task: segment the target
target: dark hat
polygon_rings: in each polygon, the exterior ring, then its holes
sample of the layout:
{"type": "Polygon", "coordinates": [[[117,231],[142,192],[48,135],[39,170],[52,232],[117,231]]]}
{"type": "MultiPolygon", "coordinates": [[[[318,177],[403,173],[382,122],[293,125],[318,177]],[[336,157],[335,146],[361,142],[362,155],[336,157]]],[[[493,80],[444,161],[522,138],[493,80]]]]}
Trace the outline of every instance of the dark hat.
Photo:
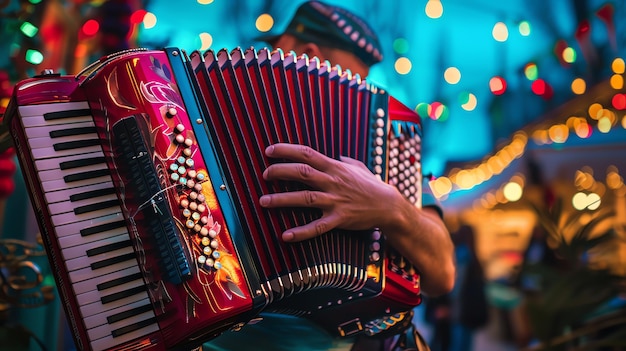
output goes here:
{"type": "Polygon", "coordinates": [[[270,34],[257,37],[257,41],[263,41],[273,45],[282,34],[290,34],[306,42],[313,42],[319,45],[342,49],[352,52],[366,64],[370,66],[382,60],[382,50],[377,36],[369,25],[361,18],[349,11],[341,7],[328,5],[317,1],[307,1],[300,6],[285,31],[279,34],[270,34]]]}

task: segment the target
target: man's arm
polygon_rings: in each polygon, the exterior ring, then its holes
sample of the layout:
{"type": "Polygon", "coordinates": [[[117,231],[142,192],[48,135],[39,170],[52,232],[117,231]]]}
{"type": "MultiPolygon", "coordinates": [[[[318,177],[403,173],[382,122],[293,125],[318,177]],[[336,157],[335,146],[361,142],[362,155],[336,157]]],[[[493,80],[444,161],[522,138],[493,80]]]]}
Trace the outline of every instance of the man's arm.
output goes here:
{"type": "Polygon", "coordinates": [[[437,296],[448,292],[453,288],[455,274],[452,243],[448,232],[437,211],[431,208],[419,209],[407,201],[395,187],[381,181],[362,163],[354,159],[344,158],[340,161],[329,158],[306,146],[289,144],[275,144],[266,149],[267,157],[286,159],[292,163],[279,163],[269,166],[264,173],[265,180],[290,180],[302,182],[317,190],[308,190],[265,195],[260,198],[260,204],[267,208],[286,207],[314,207],[322,210],[322,217],[304,226],[288,229],[281,237],[286,241],[299,241],[311,238],[336,228],[358,230],[362,230],[377,227],[385,234],[389,243],[414,265],[421,273],[422,290],[426,295],[437,296]]]}

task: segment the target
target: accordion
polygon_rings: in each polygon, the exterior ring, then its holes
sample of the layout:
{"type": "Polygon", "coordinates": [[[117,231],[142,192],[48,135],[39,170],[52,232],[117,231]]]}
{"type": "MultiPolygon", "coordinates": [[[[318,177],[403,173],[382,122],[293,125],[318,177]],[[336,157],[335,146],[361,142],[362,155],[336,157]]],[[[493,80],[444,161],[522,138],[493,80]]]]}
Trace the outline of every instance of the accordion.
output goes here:
{"type": "Polygon", "coordinates": [[[320,217],[319,209],[267,209],[259,206],[260,195],[306,188],[298,182],[263,180],[262,173],[271,162],[262,150],[277,142],[304,144],[330,157],[348,156],[361,161],[383,181],[396,186],[414,206],[421,206],[420,121],[416,113],[389,95],[385,90],[337,66],[307,56],[255,48],[187,53],[174,47],[161,50],[133,49],[103,57],[73,77],[46,72],[17,84],[3,120],[3,142],[15,147],[75,343],[79,350],[159,350],[195,347],[229,329],[237,331],[266,311],[307,317],[337,336],[383,333],[410,319],[410,310],[421,302],[419,272],[385,242],[384,234],[375,228],[366,231],[334,230],[312,239],[294,243],[282,242],[280,233],[320,217]]]}

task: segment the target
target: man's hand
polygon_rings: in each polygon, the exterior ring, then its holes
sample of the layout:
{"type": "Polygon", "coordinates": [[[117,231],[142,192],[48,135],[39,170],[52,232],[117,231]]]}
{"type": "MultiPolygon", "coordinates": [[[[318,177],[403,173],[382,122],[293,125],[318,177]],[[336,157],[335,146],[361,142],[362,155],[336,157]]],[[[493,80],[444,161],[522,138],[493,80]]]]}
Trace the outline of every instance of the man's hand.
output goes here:
{"type": "Polygon", "coordinates": [[[394,187],[383,182],[370,171],[362,162],[346,157],[336,160],[328,157],[306,146],[289,144],[274,144],[265,150],[267,157],[287,159],[293,163],[278,163],[269,166],[263,174],[265,180],[284,180],[299,181],[314,189],[265,195],[260,198],[260,204],[267,208],[290,207],[309,207],[322,209],[322,217],[303,226],[289,229],[283,235],[284,241],[298,241],[308,239],[336,228],[354,230],[371,229],[386,221],[386,197],[400,195],[394,187]]]}
{"type": "Polygon", "coordinates": [[[267,157],[286,159],[291,162],[270,165],[264,172],[264,180],[286,180],[297,181],[310,186],[312,190],[297,191],[264,195],[259,199],[261,206],[268,208],[291,207],[303,207],[318,208],[322,210],[322,216],[318,219],[300,227],[290,228],[281,235],[284,241],[299,241],[315,237],[336,228],[354,230],[380,228],[389,243],[414,265],[421,273],[421,290],[428,295],[435,296],[449,292],[454,284],[455,269],[453,259],[453,248],[448,231],[437,211],[431,208],[420,209],[409,202],[395,187],[384,182],[377,177],[362,163],[351,158],[343,157],[339,160],[332,159],[306,146],[289,144],[274,144],[265,150],[267,157]]]}

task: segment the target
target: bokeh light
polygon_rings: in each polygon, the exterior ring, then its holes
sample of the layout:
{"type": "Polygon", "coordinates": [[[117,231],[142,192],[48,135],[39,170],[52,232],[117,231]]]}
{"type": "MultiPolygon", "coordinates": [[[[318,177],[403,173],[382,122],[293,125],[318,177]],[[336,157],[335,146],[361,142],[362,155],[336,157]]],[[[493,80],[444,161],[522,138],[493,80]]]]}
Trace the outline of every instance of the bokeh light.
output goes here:
{"type": "Polygon", "coordinates": [[[144,28],[149,29],[155,27],[157,23],[157,19],[156,15],[150,12],[146,12],[146,13],[143,18],[143,24],[144,28]]]}
{"type": "Polygon", "coordinates": [[[542,79],[537,79],[535,80],[534,80],[531,86],[531,89],[533,93],[537,95],[542,96],[547,92],[547,86],[546,82],[542,79]]]}
{"type": "Polygon", "coordinates": [[[503,194],[507,201],[513,202],[517,201],[521,198],[523,194],[523,190],[521,185],[516,182],[513,182],[513,181],[506,184],[503,189],[503,194]]]}
{"type": "Polygon", "coordinates": [[[599,103],[592,103],[588,108],[588,113],[589,117],[595,120],[599,119],[599,113],[603,108],[603,106],[599,103]]]}
{"type": "Polygon", "coordinates": [[[532,81],[537,79],[538,77],[538,68],[536,64],[534,63],[529,63],[525,65],[524,70],[524,75],[525,75],[527,79],[532,81]]]}
{"type": "Polygon", "coordinates": [[[618,90],[622,89],[624,85],[624,80],[622,75],[620,74],[615,74],[611,76],[610,80],[610,84],[613,89],[618,90]]]}
{"type": "Polygon", "coordinates": [[[620,93],[618,93],[613,96],[612,100],[612,104],[614,108],[618,110],[622,110],[626,109],[626,94],[620,93]]]}
{"type": "Polygon", "coordinates": [[[598,131],[602,133],[606,133],[610,132],[612,125],[610,118],[606,117],[602,117],[598,120],[597,127],[598,131]]]}
{"type": "Polygon", "coordinates": [[[40,51],[33,49],[28,49],[25,54],[25,60],[30,63],[33,64],[39,64],[44,61],[43,60],[44,57],[40,51]]]}
{"type": "Polygon", "coordinates": [[[417,105],[415,109],[415,110],[421,118],[425,118],[429,117],[431,106],[430,108],[430,104],[423,102],[422,102],[418,104],[417,105]]]}
{"type": "Polygon", "coordinates": [[[394,51],[398,54],[405,54],[408,52],[409,48],[409,41],[404,38],[396,38],[393,42],[393,47],[394,51]]]}
{"type": "Polygon", "coordinates": [[[27,21],[25,21],[20,27],[21,32],[26,36],[31,38],[35,36],[38,32],[38,28],[34,25],[31,23],[27,21]]]}
{"type": "Polygon", "coordinates": [[[593,127],[585,121],[581,123],[580,123],[575,126],[574,130],[577,136],[584,139],[584,138],[588,138],[592,135],[593,127]]]}
{"type": "Polygon", "coordinates": [[[428,0],[425,7],[425,12],[428,17],[434,19],[440,18],[443,14],[444,9],[442,4],[440,0],[428,0]]]}
{"type": "Polygon", "coordinates": [[[449,115],[449,108],[444,104],[440,102],[434,102],[430,105],[431,107],[429,113],[429,117],[434,120],[440,121],[441,122],[446,121],[449,115]]]}
{"type": "Polygon", "coordinates": [[[265,14],[261,14],[256,20],[255,27],[261,32],[267,32],[273,28],[274,24],[274,20],[272,16],[266,13],[265,14]]]}
{"type": "Polygon", "coordinates": [[[471,93],[462,93],[462,95],[465,101],[461,105],[462,108],[467,111],[472,111],[476,109],[477,105],[477,99],[475,95],[471,93]]]}
{"type": "Polygon", "coordinates": [[[461,74],[458,68],[454,67],[450,67],[445,70],[444,74],[444,78],[448,84],[456,84],[460,81],[461,77],[461,74]]]}
{"type": "Polygon", "coordinates": [[[394,67],[397,73],[402,75],[406,75],[407,74],[411,71],[412,65],[410,60],[406,57],[399,57],[395,62],[394,67]]]}
{"type": "Polygon", "coordinates": [[[576,60],[576,52],[572,47],[568,47],[564,49],[562,53],[562,59],[567,63],[574,63],[576,60]]]}
{"type": "Polygon", "coordinates": [[[582,192],[577,192],[572,198],[572,204],[575,209],[580,210],[586,210],[584,209],[594,210],[598,209],[601,203],[601,199],[599,195],[595,193],[586,194],[582,192]]]}
{"type": "Polygon", "coordinates": [[[555,143],[564,143],[567,141],[569,134],[569,129],[566,125],[562,124],[558,124],[551,126],[548,131],[548,135],[551,141],[555,143]]]}
{"type": "Polygon", "coordinates": [[[624,186],[624,182],[623,178],[619,173],[619,169],[614,165],[612,165],[607,168],[606,181],[607,187],[611,189],[616,190],[624,186]]]}
{"type": "Polygon", "coordinates": [[[508,29],[505,23],[501,22],[497,22],[494,26],[492,31],[492,35],[495,40],[501,42],[505,42],[508,38],[508,29]]]}
{"type": "Polygon", "coordinates": [[[144,20],[144,18],[147,13],[147,11],[143,9],[139,9],[139,10],[134,11],[132,15],[131,14],[130,22],[133,24],[139,24],[143,22],[144,20]]]}
{"type": "Polygon", "coordinates": [[[501,95],[505,93],[507,86],[506,82],[502,77],[496,76],[490,79],[489,83],[489,87],[491,91],[494,95],[501,95]]]}
{"type": "Polygon", "coordinates": [[[571,89],[574,94],[581,95],[585,93],[586,89],[586,81],[582,78],[576,78],[572,81],[571,88],[571,89]]]}
{"type": "Polygon", "coordinates": [[[100,26],[99,22],[93,19],[90,19],[85,22],[82,27],[82,32],[87,36],[93,36],[99,32],[100,26]]]}
{"type": "Polygon", "coordinates": [[[531,30],[530,23],[527,21],[521,21],[518,27],[518,29],[521,35],[524,36],[529,36],[531,32],[531,30]]]}
{"type": "Polygon", "coordinates": [[[208,33],[200,33],[199,36],[201,43],[201,45],[200,50],[203,51],[208,50],[211,46],[213,42],[213,40],[212,36],[208,33]]]}
{"type": "Polygon", "coordinates": [[[617,74],[623,74],[625,71],[625,63],[623,59],[621,58],[617,58],[613,60],[611,66],[613,72],[617,74]]]}

